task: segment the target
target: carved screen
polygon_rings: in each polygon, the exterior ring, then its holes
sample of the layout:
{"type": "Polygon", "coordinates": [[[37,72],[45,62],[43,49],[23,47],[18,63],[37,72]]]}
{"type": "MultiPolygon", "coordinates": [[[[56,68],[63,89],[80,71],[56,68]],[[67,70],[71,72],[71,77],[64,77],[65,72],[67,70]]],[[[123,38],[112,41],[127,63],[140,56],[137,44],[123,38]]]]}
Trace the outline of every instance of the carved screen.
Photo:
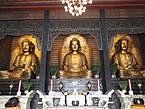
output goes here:
{"type": "Polygon", "coordinates": [[[0,40],[0,69],[8,69],[10,64],[11,57],[11,53],[12,43],[14,37],[10,36],[5,36],[4,38],[0,40]]]}

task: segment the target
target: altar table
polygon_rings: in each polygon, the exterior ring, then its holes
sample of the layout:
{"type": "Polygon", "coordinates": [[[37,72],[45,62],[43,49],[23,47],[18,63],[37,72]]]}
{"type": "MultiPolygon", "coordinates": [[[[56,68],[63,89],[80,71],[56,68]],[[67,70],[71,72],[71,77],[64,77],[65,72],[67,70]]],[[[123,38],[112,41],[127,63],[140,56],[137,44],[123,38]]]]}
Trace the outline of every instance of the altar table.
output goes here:
{"type": "Polygon", "coordinates": [[[145,109],[145,105],[133,105],[132,104],[131,109],[145,109]]]}
{"type": "Polygon", "coordinates": [[[0,98],[0,109],[4,109],[5,107],[6,102],[11,98],[14,97],[18,97],[20,102],[20,105],[21,109],[30,109],[30,103],[32,99],[34,96],[34,91],[31,90],[27,95],[23,95],[19,96],[15,95],[1,95],[0,98]]]}
{"type": "MultiPolygon", "coordinates": [[[[18,96],[20,103],[21,109],[30,109],[30,102],[32,98],[28,97],[24,95],[19,97],[18,96]]],[[[0,109],[4,109],[5,107],[5,103],[12,97],[18,97],[16,96],[0,96],[0,109]]]]}
{"type": "Polygon", "coordinates": [[[72,106],[74,107],[70,106],[56,106],[54,107],[49,107],[46,109],[108,109],[108,107],[98,106],[72,106]]]}

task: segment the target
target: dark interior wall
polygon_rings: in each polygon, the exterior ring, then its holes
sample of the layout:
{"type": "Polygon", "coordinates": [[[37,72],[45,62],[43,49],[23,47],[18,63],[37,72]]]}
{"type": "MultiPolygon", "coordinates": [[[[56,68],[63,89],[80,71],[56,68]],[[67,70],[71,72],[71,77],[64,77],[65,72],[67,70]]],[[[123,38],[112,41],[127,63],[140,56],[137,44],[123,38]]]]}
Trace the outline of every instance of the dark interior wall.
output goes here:
{"type": "Polygon", "coordinates": [[[34,9],[28,10],[20,10],[16,9],[18,10],[0,10],[0,15],[1,13],[0,20],[23,20],[26,19],[24,20],[29,19],[43,19],[44,14],[44,10],[32,10],[34,9]]]}
{"type": "Polygon", "coordinates": [[[105,17],[108,18],[130,18],[141,17],[145,17],[145,9],[143,8],[138,7],[135,7],[131,8],[116,8],[118,9],[112,8],[113,9],[109,8],[111,9],[105,9],[105,17]]]}
{"type": "MultiPolygon", "coordinates": [[[[0,10],[0,20],[15,20],[32,19],[43,19],[44,15],[44,10],[37,10],[33,9],[29,10],[31,9],[24,10],[20,9],[22,10],[0,10]]],[[[141,17],[145,17],[145,9],[143,8],[139,8],[141,7],[135,8],[135,7],[133,8],[121,8],[105,9],[105,14],[106,18],[126,18],[141,17]]],[[[49,11],[50,15],[49,13],[49,18],[52,19],[68,19],[85,18],[98,18],[100,17],[99,13],[99,9],[95,8],[97,9],[87,8],[85,14],[84,12],[81,16],[75,17],[77,16],[73,16],[67,12],[64,11],[64,9],[58,9],[60,10],[54,9],[49,11]]]]}

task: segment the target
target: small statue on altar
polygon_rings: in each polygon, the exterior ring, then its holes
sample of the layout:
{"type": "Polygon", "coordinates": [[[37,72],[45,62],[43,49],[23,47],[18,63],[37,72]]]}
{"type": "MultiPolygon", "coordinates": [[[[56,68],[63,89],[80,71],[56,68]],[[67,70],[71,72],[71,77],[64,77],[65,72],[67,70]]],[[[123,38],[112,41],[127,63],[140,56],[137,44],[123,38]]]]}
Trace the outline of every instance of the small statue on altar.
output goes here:
{"type": "Polygon", "coordinates": [[[77,88],[74,88],[73,95],[78,95],[77,88]]]}
{"type": "Polygon", "coordinates": [[[39,63],[38,58],[35,54],[34,51],[35,49],[33,44],[29,39],[25,39],[24,41],[23,39],[22,46],[22,53],[17,55],[12,66],[7,70],[4,70],[0,71],[0,78],[4,79],[7,78],[24,78],[26,79],[35,78],[36,76],[34,69],[34,66],[35,68],[38,64],[39,63]]]}
{"type": "Polygon", "coordinates": [[[58,77],[61,78],[92,78],[92,74],[91,70],[88,69],[88,65],[86,57],[84,53],[80,52],[81,47],[80,46],[80,42],[77,38],[74,38],[70,41],[69,50],[70,48],[70,52],[66,54],[63,61],[62,70],[59,71],[58,77]]]}
{"type": "Polygon", "coordinates": [[[137,59],[133,53],[128,50],[129,42],[129,40],[127,38],[123,37],[119,40],[118,40],[117,44],[118,46],[116,52],[113,56],[112,59],[113,63],[116,63],[117,65],[117,67],[119,71],[119,76],[120,78],[131,77],[139,77],[144,76],[145,71],[143,67],[138,64],[137,59]]]}

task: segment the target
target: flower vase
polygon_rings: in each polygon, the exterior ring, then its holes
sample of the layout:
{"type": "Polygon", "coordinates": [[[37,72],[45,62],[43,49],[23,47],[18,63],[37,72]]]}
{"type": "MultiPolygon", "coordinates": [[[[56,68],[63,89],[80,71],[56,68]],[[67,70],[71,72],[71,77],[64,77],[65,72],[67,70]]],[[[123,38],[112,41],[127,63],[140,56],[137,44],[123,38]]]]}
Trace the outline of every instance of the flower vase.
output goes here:
{"type": "Polygon", "coordinates": [[[53,98],[53,106],[58,106],[60,101],[60,98],[53,98]]]}
{"type": "Polygon", "coordinates": [[[121,91],[125,94],[127,92],[126,89],[124,89],[121,91]]]}
{"type": "Polygon", "coordinates": [[[98,106],[100,100],[99,97],[93,97],[92,100],[93,106],[98,106]]]}
{"type": "Polygon", "coordinates": [[[116,75],[114,74],[110,77],[115,78],[116,78],[116,75]]]}
{"type": "Polygon", "coordinates": [[[28,90],[25,90],[24,93],[25,94],[27,95],[29,92],[28,90]]]}
{"type": "Polygon", "coordinates": [[[56,75],[52,75],[52,79],[56,79],[56,75]]]}
{"type": "Polygon", "coordinates": [[[99,75],[97,74],[93,76],[95,77],[94,78],[98,79],[99,77],[99,75]]]}

